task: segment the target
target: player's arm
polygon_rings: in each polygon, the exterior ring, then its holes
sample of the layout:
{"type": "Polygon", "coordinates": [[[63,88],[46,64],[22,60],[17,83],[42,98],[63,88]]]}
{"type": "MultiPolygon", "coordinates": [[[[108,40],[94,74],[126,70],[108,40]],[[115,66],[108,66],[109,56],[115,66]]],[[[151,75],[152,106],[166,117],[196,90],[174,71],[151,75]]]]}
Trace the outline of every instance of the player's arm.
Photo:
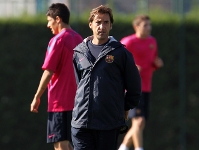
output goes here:
{"type": "Polygon", "coordinates": [[[159,57],[158,56],[158,52],[157,43],[155,39],[155,53],[156,51],[154,59],[152,66],[153,64],[154,69],[158,69],[162,67],[163,67],[164,64],[162,59],[159,57]]]}
{"type": "Polygon", "coordinates": [[[53,74],[53,71],[47,70],[44,71],[39,84],[37,91],[35,95],[31,104],[31,106],[30,111],[33,112],[37,113],[38,112],[38,108],[40,103],[40,98],[44,92],[47,87],[48,84],[53,74]]]}

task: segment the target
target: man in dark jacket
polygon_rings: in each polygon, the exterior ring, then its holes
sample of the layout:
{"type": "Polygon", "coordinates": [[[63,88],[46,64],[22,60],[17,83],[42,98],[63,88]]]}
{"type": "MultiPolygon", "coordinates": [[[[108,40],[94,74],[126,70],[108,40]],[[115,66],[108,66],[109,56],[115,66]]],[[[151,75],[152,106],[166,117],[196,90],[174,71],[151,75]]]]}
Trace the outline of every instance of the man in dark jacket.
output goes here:
{"type": "Polygon", "coordinates": [[[72,138],[74,146],[74,150],[117,150],[117,140],[120,129],[125,126],[125,115],[128,110],[133,108],[138,105],[141,93],[141,81],[139,73],[131,53],[126,50],[122,44],[108,34],[112,27],[113,21],[112,9],[101,5],[91,11],[89,19],[89,26],[93,32],[93,36],[87,38],[74,49],[74,57],[73,59],[76,79],[78,86],[75,99],[75,105],[73,110],[72,125],[72,138]]]}

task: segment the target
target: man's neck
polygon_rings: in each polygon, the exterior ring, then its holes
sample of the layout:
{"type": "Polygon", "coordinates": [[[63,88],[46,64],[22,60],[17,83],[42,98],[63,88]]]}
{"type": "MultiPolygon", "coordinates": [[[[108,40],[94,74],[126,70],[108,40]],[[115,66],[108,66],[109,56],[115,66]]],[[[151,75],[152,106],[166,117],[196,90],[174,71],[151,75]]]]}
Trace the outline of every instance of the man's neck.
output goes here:
{"type": "Polygon", "coordinates": [[[141,39],[145,39],[149,36],[147,35],[143,35],[139,33],[136,33],[136,37],[141,39]]]}
{"type": "Polygon", "coordinates": [[[71,29],[70,25],[66,24],[61,24],[59,28],[59,32],[60,32],[65,29],[71,29]]]}
{"type": "Polygon", "coordinates": [[[107,39],[101,40],[99,40],[95,38],[93,38],[92,43],[95,45],[101,45],[105,43],[109,40],[108,36],[107,39]]]}

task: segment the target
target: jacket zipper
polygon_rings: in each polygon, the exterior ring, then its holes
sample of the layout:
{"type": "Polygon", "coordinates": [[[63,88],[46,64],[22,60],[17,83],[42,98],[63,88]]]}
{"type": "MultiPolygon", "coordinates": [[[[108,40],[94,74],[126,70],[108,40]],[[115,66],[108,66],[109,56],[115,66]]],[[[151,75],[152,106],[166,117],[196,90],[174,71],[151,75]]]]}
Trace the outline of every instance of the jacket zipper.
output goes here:
{"type": "MultiPolygon", "coordinates": [[[[101,52],[100,58],[99,56],[93,64],[92,61],[90,61],[89,57],[82,52],[78,51],[79,52],[90,62],[91,66],[90,71],[91,72],[94,67],[99,60],[110,52],[113,51],[110,47],[109,50],[102,53],[101,52]]],[[[92,98],[90,93],[91,93],[92,90],[93,90],[93,86],[91,89],[91,85],[89,83],[89,99],[88,105],[92,105],[92,101],[90,101],[91,97],[92,98]]],[[[89,125],[89,124],[92,117],[92,114],[89,113],[89,110],[88,111],[87,126],[88,129],[89,125]]],[[[92,75],[90,72],[90,83],[92,82],[92,75]]],[[[104,47],[107,48],[107,47],[108,46],[104,47]]],[[[102,51],[104,49],[103,47],[102,51]]],[[[87,107],[89,108],[89,106],[87,107]]]]}
{"type": "MultiPolygon", "coordinates": [[[[90,69],[90,72],[91,72],[94,67],[99,60],[107,54],[112,51],[110,48],[109,50],[101,54],[100,57],[98,57],[90,69]]],[[[90,99],[94,96],[90,94],[92,92],[93,88],[89,83],[89,105],[93,106],[92,105],[92,100],[90,99]]],[[[92,117],[92,111],[90,115],[89,111],[88,110],[87,126],[89,129],[90,123],[90,121],[92,117]]],[[[92,81],[92,74],[90,73],[90,84],[92,81]]]]}

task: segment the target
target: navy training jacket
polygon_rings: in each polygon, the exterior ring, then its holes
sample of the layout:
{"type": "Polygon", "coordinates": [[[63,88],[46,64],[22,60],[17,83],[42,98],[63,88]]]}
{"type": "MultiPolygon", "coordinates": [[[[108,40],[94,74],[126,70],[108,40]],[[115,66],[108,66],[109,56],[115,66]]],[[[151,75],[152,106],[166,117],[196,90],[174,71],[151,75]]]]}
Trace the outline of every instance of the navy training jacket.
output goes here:
{"type": "Polygon", "coordinates": [[[139,102],[141,94],[141,79],[133,58],[131,53],[119,42],[110,36],[109,41],[104,47],[96,60],[89,50],[86,42],[92,38],[91,36],[87,38],[74,49],[74,55],[73,60],[76,79],[78,86],[75,98],[75,105],[73,111],[72,121],[71,123],[72,127],[77,128],[84,128],[100,130],[109,130],[119,128],[125,125],[124,112],[137,106],[139,102]]]}

